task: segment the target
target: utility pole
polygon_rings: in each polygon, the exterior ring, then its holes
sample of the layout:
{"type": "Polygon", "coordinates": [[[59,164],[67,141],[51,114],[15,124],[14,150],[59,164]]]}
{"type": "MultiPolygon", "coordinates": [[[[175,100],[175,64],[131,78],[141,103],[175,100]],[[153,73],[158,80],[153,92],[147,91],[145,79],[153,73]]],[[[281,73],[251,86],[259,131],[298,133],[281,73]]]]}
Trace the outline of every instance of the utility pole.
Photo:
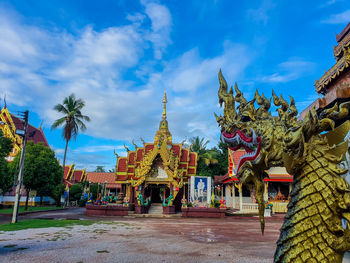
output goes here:
{"type": "Polygon", "coordinates": [[[29,113],[28,110],[24,112],[24,129],[22,137],[23,139],[23,145],[20,160],[20,165],[17,182],[16,193],[14,206],[12,219],[12,223],[17,223],[18,219],[18,212],[20,200],[20,192],[22,187],[23,179],[24,162],[27,138],[26,133],[27,135],[28,121],[28,117],[29,113]]]}

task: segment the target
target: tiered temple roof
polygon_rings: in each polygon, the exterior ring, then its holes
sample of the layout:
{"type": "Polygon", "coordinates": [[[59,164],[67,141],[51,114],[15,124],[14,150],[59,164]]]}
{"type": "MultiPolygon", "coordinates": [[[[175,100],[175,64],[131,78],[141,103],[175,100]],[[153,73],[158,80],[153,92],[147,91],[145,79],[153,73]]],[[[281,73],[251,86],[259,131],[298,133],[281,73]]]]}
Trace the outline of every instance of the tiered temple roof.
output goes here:
{"type": "Polygon", "coordinates": [[[166,119],[166,106],[167,100],[165,92],[163,100],[164,105],[163,112],[163,116],[161,121],[153,143],[147,143],[143,142],[143,146],[139,147],[135,144],[135,150],[132,151],[128,150],[127,157],[118,157],[116,167],[116,183],[131,183],[135,186],[143,182],[145,179],[146,174],[151,173],[153,163],[158,156],[165,165],[164,169],[173,181],[173,183],[179,182],[181,176],[185,182],[189,176],[196,175],[197,159],[197,153],[193,152],[186,148],[184,148],[182,143],[177,144],[172,142],[172,136],[168,128],[168,123],[166,119]]]}
{"type": "Polygon", "coordinates": [[[340,34],[336,36],[337,45],[333,47],[333,51],[336,62],[320,79],[315,82],[316,92],[324,96],[317,99],[309,106],[301,112],[298,118],[303,119],[314,106],[316,110],[331,107],[337,101],[341,102],[350,99],[350,22],[343,30],[340,34]]]}
{"type": "Polygon", "coordinates": [[[67,186],[70,187],[76,183],[78,183],[86,181],[87,176],[86,169],[78,170],[80,169],[74,169],[74,164],[67,166],[65,166],[64,171],[64,179],[63,183],[67,186]]]}

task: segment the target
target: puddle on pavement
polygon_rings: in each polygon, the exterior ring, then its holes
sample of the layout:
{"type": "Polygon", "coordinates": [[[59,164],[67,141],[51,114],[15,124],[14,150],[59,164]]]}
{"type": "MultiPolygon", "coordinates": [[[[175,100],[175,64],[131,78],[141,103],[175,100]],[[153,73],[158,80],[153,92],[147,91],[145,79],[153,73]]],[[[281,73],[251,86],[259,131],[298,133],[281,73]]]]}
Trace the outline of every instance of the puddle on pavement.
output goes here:
{"type": "Polygon", "coordinates": [[[198,231],[192,230],[189,231],[189,234],[192,240],[203,243],[213,243],[224,242],[225,237],[222,235],[215,235],[210,228],[205,228],[203,229],[198,231]]]}

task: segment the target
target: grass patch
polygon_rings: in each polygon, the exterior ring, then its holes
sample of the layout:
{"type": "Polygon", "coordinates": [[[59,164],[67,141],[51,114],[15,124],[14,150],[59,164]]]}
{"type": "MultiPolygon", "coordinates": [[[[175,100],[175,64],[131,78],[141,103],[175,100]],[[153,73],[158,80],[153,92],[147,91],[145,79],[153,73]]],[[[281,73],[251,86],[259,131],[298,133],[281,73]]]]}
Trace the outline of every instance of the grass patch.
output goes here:
{"type": "Polygon", "coordinates": [[[33,219],[31,220],[24,220],[14,224],[10,223],[8,224],[4,224],[0,225],[0,231],[16,231],[26,229],[39,228],[60,227],[65,227],[75,225],[79,225],[88,226],[97,223],[104,223],[96,220],[61,220],[39,219],[33,219]]]}
{"type": "MultiPolygon", "coordinates": [[[[50,206],[44,207],[28,207],[28,210],[24,210],[25,207],[21,206],[20,208],[19,206],[19,213],[26,212],[43,211],[48,211],[52,210],[63,209],[63,207],[50,206]]],[[[12,214],[13,212],[13,208],[6,208],[4,209],[0,209],[0,213],[7,214],[12,214]]]]}

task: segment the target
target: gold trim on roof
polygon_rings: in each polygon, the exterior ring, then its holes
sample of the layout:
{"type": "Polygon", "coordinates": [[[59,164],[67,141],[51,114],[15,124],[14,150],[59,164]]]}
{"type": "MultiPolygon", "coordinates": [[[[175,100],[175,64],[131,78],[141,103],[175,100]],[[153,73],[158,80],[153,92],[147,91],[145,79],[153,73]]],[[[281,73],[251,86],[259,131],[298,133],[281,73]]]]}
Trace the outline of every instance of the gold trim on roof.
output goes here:
{"type": "Polygon", "coordinates": [[[316,91],[319,93],[323,93],[323,89],[325,89],[327,85],[328,85],[347,68],[349,67],[350,63],[350,47],[348,50],[344,50],[344,54],[343,57],[338,60],[335,65],[324,74],[315,84],[316,91]]]}

